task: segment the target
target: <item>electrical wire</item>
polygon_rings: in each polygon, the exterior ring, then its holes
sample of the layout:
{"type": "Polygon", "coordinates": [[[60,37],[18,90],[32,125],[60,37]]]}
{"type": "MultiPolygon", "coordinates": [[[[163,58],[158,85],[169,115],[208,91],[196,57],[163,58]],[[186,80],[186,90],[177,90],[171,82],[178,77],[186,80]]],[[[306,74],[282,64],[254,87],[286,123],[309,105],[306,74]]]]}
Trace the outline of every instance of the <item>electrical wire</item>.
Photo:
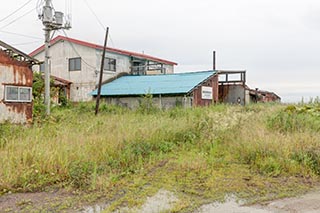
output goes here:
{"type": "Polygon", "coordinates": [[[36,5],[37,12],[39,16],[40,17],[42,13],[42,8],[44,1],[45,0],[37,0],[37,5],[36,3],[37,7],[36,5]]]}
{"type": "Polygon", "coordinates": [[[22,43],[10,44],[13,46],[20,46],[32,44],[39,43],[43,41],[34,41],[32,42],[28,42],[22,43]]]}
{"type": "Polygon", "coordinates": [[[65,0],[65,19],[66,23],[67,23],[71,25],[72,17],[71,13],[72,11],[71,12],[72,8],[72,0],[65,0]]]}
{"type": "Polygon", "coordinates": [[[34,0],[30,0],[28,1],[20,7],[5,17],[1,19],[0,18],[0,22],[4,21],[5,20],[13,15],[22,9],[31,2],[34,0]]]}
{"type": "Polygon", "coordinates": [[[32,9],[28,11],[22,15],[12,21],[5,25],[1,27],[0,26],[0,30],[1,30],[6,27],[14,23],[20,19],[24,17],[34,11],[36,8],[32,8],[32,9]]]}
{"type": "Polygon", "coordinates": [[[83,0],[87,6],[88,8],[95,17],[98,22],[103,29],[105,32],[106,30],[106,28],[97,15],[90,6],[86,0],[83,0]]]}
{"type": "Polygon", "coordinates": [[[115,45],[111,36],[111,35],[110,31],[108,36],[110,40],[110,42],[112,47],[115,48],[115,45]]]}
{"type": "MultiPolygon", "coordinates": [[[[102,28],[105,32],[106,30],[106,28],[102,22],[99,18],[98,16],[90,6],[87,1],[88,0],[83,0],[88,8],[94,16],[96,19],[98,23],[102,28]]],[[[109,36],[110,42],[112,47],[115,47],[115,45],[110,32],[109,31],[109,36]]]]}
{"type": "Polygon", "coordinates": [[[34,39],[43,40],[43,38],[32,36],[23,34],[17,33],[6,31],[0,30],[1,34],[2,33],[8,34],[15,35],[23,37],[30,38],[34,39]]]}
{"type": "MultiPolygon", "coordinates": [[[[71,46],[73,50],[77,55],[77,56],[81,57],[81,56],[73,44],[73,43],[68,40],[68,42],[71,46]]],[[[81,59],[87,66],[91,68],[95,71],[96,71],[96,67],[91,65],[88,63],[82,58],[81,59]]],[[[64,33],[65,37],[69,39],[68,35],[67,34],[64,29],[62,29],[63,33],[64,33]]]]}

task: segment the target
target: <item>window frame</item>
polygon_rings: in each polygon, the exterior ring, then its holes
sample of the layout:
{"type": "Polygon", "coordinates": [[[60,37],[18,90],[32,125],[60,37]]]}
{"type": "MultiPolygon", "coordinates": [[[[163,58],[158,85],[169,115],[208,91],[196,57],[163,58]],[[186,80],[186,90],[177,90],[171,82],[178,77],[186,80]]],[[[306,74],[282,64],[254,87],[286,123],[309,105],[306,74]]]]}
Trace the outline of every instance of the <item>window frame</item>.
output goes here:
{"type": "Polygon", "coordinates": [[[104,70],[114,72],[116,72],[116,63],[117,65],[116,60],[115,58],[105,57],[104,60],[104,70]]]}
{"type": "Polygon", "coordinates": [[[82,58],[80,57],[77,57],[73,58],[69,58],[68,61],[68,71],[72,72],[73,71],[81,71],[82,67],[82,58]],[[77,70],[76,61],[79,60],[80,60],[79,67],[77,70]],[[71,69],[71,61],[75,61],[73,66],[74,66],[72,70],[71,69]]]}
{"type": "Polygon", "coordinates": [[[27,103],[31,103],[32,101],[32,87],[22,86],[6,85],[5,86],[5,94],[4,101],[6,102],[10,102],[27,103]],[[17,93],[18,97],[17,100],[8,99],[8,88],[17,88],[18,90],[18,95],[17,93]],[[21,90],[24,89],[28,89],[30,91],[29,94],[29,99],[27,100],[22,100],[21,97],[21,90]]]}

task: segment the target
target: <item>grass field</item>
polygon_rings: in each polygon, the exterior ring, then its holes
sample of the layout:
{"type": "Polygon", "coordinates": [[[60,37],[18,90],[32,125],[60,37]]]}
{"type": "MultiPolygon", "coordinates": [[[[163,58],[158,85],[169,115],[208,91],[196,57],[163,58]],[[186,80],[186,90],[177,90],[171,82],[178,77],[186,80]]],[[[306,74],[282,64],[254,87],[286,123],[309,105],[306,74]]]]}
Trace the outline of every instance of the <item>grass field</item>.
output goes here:
{"type": "Polygon", "coordinates": [[[43,119],[37,118],[32,126],[19,126],[7,124],[0,124],[0,193],[15,192],[34,192],[45,191],[51,188],[65,188],[70,191],[90,194],[94,196],[113,201],[109,210],[125,205],[129,206],[140,206],[147,196],[155,193],[162,188],[175,192],[179,197],[179,202],[175,204],[173,211],[189,211],[201,204],[224,199],[226,195],[234,195],[249,202],[255,202],[293,195],[307,190],[319,183],[320,167],[320,106],[316,104],[294,106],[274,105],[264,105],[236,106],[218,105],[206,108],[183,109],[179,108],[166,111],[144,108],[135,111],[102,104],[100,115],[94,116],[94,103],[84,103],[68,108],[54,108],[51,117],[43,119]]]}

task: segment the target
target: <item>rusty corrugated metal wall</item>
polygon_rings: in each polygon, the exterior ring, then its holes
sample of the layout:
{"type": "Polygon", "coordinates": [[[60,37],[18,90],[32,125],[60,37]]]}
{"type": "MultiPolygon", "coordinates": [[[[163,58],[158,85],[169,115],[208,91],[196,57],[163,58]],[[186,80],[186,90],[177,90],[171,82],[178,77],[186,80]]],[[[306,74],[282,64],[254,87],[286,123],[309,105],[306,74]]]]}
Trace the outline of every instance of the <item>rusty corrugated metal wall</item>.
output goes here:
{"type": "Polygon", "coordinates": [[[0,50],[0,122],[8,121],[14,123],[24,123],[32,121],[32,102],[6,102],[5,99],[5,89],[4,89],[6,85],[15,86],[32,87],[33,81],[33,74],[29,64],[25,62],[18,61],[13,58],[8,56],[4,51],[0,50]]]}
{"type": "Polygon", "coordinates": [[[219,94],[218,75],[214,75],[202,84],[197,87],[193,92],[193,106],[208,106],[214,103],[217,103],[218,101],[219,94]],[[212,87],[213,97],[213,99],[212,100],[208,100],[202,99],[202,95],[201,86],[205,86],[212,87]]]}

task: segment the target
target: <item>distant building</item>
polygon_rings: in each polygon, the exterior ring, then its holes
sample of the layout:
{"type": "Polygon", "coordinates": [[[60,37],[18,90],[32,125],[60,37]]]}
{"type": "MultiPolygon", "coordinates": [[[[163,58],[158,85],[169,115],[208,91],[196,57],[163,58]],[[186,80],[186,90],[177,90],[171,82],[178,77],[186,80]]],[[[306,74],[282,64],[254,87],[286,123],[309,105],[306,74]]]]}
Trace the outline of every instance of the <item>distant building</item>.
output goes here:
{"type": "Polygon", "coordinates": [[[266,91],[255,89],[257,90],[250,89],[246,84],[246,71],[218,71],[219,77],[219,102],[223,103],[232,104],[237,104],[244,105],[252,103],[263,102],[263,103],[270,102],[280,102],[281,98],[273,92],[266,91]]]}
{"type": "Polygon", "coordinates": [[[243,105],[247,104],[248,99],[247,95],[246,86],[246,71],[218,71],[219,77],[219,101],[220,103],[233,104],[238,104],[243,105]]]}
{"type": "MultiPolygon", "coordinates": [[[[73,82],[70,86],[70,97],[71,101],[89,101],[92,97],[88,94],[96,88],[100,71],[101,61],[103,46],[61,36],[58,36],[51,41],[50,52],[50,70],[52,75],[67,82],[73,82]]],[[[103,81],[107,81],[124,73],[134,75],[144,75],[165,74],[174,73],[174,67],[177,63],[170,61],[147,55],[108,47],[106,51],[104,70],[104,76],[103,81]]],[[[43,45],[29,54],[42,62],[44,59],[44,46],[43,45]]],[[[43,71],[44,67],[42,63],[37,70],[43,71]]]]}
{"type": "Polygon", "coordinates": [[[250,103],[256,103],[260,102],[264,103],[271,102],[281,102],[281,97],[276,94],[273,92],[266,91],[262,90],[260,90],[257,88],[255,89],[248,89],[250,98],[250,103]]]}
{"type": "MultiPolygon", "coordinates": [[[[194,106],[207,106],[212,104],[218,102],[218,76],[216,71],[204,71],[202,72],[195,72],[159,75],[148,75],[132,76],[134,75],[123,76],[113,81],[103,85],[101,91],[101,96],[107,103],[124,106],[131,108],[137,108],[143,99],[143,95],[152,95],[152,100],[154,105],[160,108],[165,109],[171,108],[177,106],[189,107],[194,106]]],[[[97,95],[97,90],[91,93],[95,98],[97,95]]]]}
{"type": "Polygon", "coordinates": [[[26,123],[32,121],[32,95],[33,73],[31,68],[37,61],[26,54],[5,43],[0,40],[0,123],[4,122],[19,123],[26,123]]]}

